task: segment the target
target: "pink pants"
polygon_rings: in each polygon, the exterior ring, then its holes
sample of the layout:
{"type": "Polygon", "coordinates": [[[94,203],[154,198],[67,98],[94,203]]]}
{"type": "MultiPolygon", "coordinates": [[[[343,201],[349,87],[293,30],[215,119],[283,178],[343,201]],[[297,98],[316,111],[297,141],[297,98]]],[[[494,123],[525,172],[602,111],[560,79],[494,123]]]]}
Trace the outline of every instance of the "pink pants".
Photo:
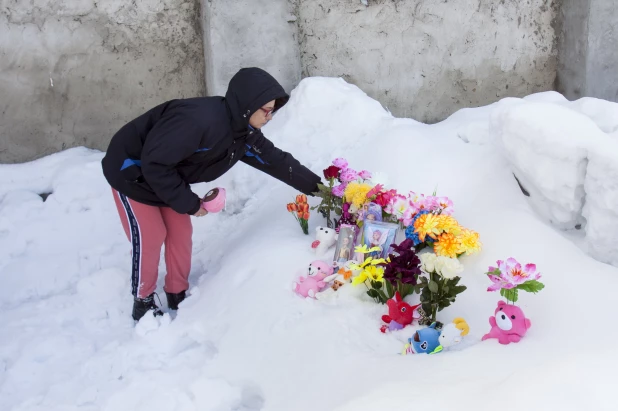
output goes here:
{"type": "Polygon", "coordinates": [[[172,208],[151,206],[134,201],[115,190],[112,190],[117,209],[125,232],[132,245],[132,293],[135,297],[142,298],[147,297],[155,291],[158,275],[161,248],[165,243],[165,260],[167,271],[165,282],[164,291],[171,293],[178,293],[188,289],[188,279],[191,267],[192,239],[192,224],[189,215],[176,213],[172,208]]]}

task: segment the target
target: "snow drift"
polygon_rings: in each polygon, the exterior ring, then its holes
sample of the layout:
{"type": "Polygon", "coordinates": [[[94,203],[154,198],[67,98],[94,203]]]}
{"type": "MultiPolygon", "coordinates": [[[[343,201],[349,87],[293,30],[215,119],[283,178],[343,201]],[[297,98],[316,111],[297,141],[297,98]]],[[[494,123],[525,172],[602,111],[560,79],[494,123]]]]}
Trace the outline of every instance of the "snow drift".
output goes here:
{"type": "MultiPolygon", "coordinates": [[[[1,410],[184,410],[298,410],[453,409],[612,409],[618,351],[605,343],[616,339],[614,290],[618,283],[618,269],[594,260],[547,222],[547,217],[571,224],[585,217],[587,239],[597,247],[589,250],[609,261],[616,251],[610,244],[617,200],[615,152],[591,141],[607,135],[613,120],[601,116],[590,121],[605,128],[570,142],[575,132],[561,124],[567,117],[580,118],[579,130],[587,133],[593,126],[554,95],[460,111],[442,123],[430,125],[392,117],[375,101],[341,79],[313,78],[302,80],[288,104],[263,131],[275,142],[318,173],[335,157],[345,156],[353,166],[388,173],[393,188],[446,195],[454,201],[457,220],[480,233],[484,248],[481,254],[463,258],[462,282],[469,289],[438,316],[444,321],[463,316],[472,328],[465,348],[432,356],[398,356],[409,330],[386,335],[378,331],[385,308],[362,297],[362,289],[345,286],[339,299],[331,304],[302,300],[291,292],[290,284],[313,258],[310,237],[304,236],[284,207],[297,193],[242,164],[214,184],[228,188],[228,211],[194,221],[194,252],[190,294],[174,318],[145,317],[135,328],[131,319],[129,248],[100,168],[101,152],[75,148],[28,164],[0,166],[0,406],[1,410]],[[486,267],[509,256],[537,264],[547,288],[537,295],[520,295],[520,305],[533,324],[522,343],[502,347],[494,341],[479,342],[500,296],[487,292],[486,267]],[[532,197],[523,196],[512,171],[521,175],[532,197]],[[538,116],[541,105],[548,115],[538,116]]],[[[310,221],[310,230],[324,222],[315,214],[310,221]]],[[[193,190],[203,195],[211,185],[199,184],[193,190]]],[[[160,291],[165,270],[161,266],[160,291]]]]}

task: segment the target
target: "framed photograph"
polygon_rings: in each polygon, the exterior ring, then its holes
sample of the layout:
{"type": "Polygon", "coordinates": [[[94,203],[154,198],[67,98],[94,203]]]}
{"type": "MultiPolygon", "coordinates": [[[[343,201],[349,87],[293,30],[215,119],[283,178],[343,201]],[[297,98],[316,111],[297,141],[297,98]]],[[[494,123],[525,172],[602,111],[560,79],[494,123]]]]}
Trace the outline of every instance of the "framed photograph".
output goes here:
{"type": "Polygon", "coordinates": [[[363,237],[362,242],[369,248],[378,247],[381,249],[368,254],[367,257],[380,258],[386,258],[392,250],[391,246],[395,241],[399,228],[398,224],[377,221],[365,220],[363,228],[363,237]]]}
{"type": "Polygon", "coordinates": [[[357,226],[351,225],[341,224],[334,256],[334,260],[340,267],[348,261],[353,259],[354,255],[354,247],[357,229],[357,226]]]}

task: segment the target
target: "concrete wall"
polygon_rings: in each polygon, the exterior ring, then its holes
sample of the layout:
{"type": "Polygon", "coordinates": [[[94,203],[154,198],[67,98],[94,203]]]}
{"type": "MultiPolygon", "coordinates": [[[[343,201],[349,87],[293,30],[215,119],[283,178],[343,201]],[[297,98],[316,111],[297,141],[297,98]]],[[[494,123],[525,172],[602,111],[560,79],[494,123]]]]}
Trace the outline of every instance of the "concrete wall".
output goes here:
{"type": "Polygon", "coordinates": [[[559,42],[559,64],[557,76],[556,89],[569,99],[573,100],[583,97],[594,97],[618,102],[618,0],[563,0],[560,7],[558,36],[559,42]]]}
{"type": "Polygon", "coordinates": [[[552,26],[556,11],[556,2],[551,0],[461,0],[455,1],[433,0],[368,0],[368,7],[355,0],[301,0],[299,4],[299,29],[301,36],[301,58],[304,76],[342,76],[345,80],[355,84],[382,103],[397,116],[411,117],[426,122],[441,120],[460,108],[484,105],[506,96],[523,96],[535,92],[553,89],[555,79],[557,56],[554,31],[552,26]]]}
{"type": "Polygon", "coordinates": [[[612,101],[618,102],[618,0],[592,0],[590,6],[588,41],[588,53],[586,74],[587,80],[586,95],[612,101]]]}
{"type": "Polygon", "coordinates": [[[207,90],[209,95],[224,95],[230,79],[241,67],[261,67],[276,78],[289,93],[299,83],[301,75],[295,4],[285,0],[202,0],[203,20],[205,39],[205,52],[207,64],[206,71],[207,90]]]}
{"type": "Polygon", "coordinates": [[[13,162],[30,160],[68,147],[82,145],[105,150],[110,138],[118,128],[150,107],[172,98],[204,95],[204,62],[198,0],[141,0],[137,1],[111,0],[33,1],[23,0],[0,0],[0,162],[13,162]]]}

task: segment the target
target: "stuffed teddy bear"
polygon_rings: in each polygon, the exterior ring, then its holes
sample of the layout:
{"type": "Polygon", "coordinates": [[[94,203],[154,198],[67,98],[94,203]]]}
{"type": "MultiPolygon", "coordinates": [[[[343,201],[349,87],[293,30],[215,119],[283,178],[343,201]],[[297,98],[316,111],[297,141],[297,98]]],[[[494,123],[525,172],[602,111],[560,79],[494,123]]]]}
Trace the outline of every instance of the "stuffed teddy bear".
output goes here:
{"type": "Polygon", "coordinates": [[[519,342],[524,336],[531,325],[530,320],[526,318],[522,310],[517,306],[508,304],[501,300],[498,305],[495,311],[495,315],[489,318],[489,322],[492,328],[489,333],[482,337],[482,341],[492,338],[497,338],[500,344],[508,344],[512,342],[519,342]]]}
{"type": "Polygon", "coordinates": [[[316,294],[324,288],[327,284],[324,280],[327,277],[333,274],[334,270],[332,266],[322,261],[314,261],[308,266],[307,277],[299,277],[298,281],[293,283],[293,290],[298,294],[304,297],[309,297],[314,298],[316,294]]]}
{"type": "Polygon", "coordinates": [[[353,272],[345,266],[338,270],[338,272],[325,278],[323,282],[328,283],[332,282],[331,286],[322,291],[316,293],[316,299],[321,300],[329,300],[335,297],[335,293],[343,286],[351,281],[353,272]]]}
{"type": "Polygon", "coordinates": [[[316,227],[316,240],[312,244],[312,248],[314,248],[317,256],[321,256],[325,254],[328,250],[330,248],[336,243],[338,235],[334,229],[318,226],[320,227],[316,227]]]}

